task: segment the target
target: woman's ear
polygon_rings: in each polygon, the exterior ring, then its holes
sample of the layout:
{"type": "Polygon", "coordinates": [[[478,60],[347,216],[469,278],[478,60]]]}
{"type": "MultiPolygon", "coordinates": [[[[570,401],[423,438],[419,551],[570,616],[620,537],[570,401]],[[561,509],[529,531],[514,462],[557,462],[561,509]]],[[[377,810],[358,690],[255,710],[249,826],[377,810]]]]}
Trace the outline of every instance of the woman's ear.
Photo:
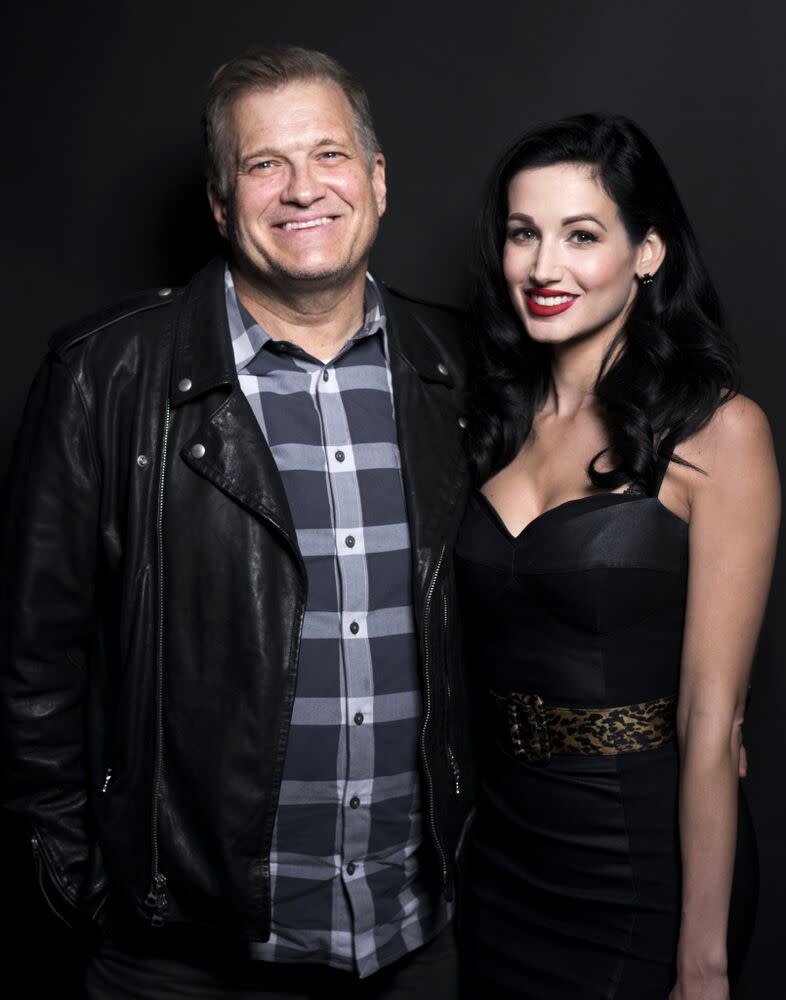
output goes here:
{"type": "Polygon", "coordinates": [[[636,257],[636,273],[641,278],[645,275],[654,276],[664,261],[666,254],[666,246],[659,232],[654,228],[650,228],[642,241],[639,245],[636,257]]]}

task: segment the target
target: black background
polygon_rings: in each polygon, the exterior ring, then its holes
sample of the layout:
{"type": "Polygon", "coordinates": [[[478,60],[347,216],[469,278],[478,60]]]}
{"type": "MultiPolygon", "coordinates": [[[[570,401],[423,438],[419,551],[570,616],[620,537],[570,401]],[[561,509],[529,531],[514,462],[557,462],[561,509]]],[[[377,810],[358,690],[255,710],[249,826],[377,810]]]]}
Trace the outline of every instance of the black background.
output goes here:
{"type": "MultiPolygon", "coordinates": [[[[5,469],[29,382],[52,328],[147,286],[182,283],[217,247],[202,184],[199,117],[212,70],[253,43],[288,42],[326,50],[352,69],[366,85],[388,165],[389,207],[372,263],[377,276],[416,295],[460,304],[464,300],[468,240],[483,180],[499,150],[531,122],[587,109],[629,113],[651,135],[673,172],[742,349],[746,390],[769,414],[779,453],[784,456],[784,402],[780,387],[785,357],[782,297],[786,264],[784,123],[786,12],[775,0],[640,3],[621,0],[486,1],[465,12],[449,3],[212,3],[201,0],[147,3],[18,5],[4,20],[2,51],[4,268],[0,464],[5,469]]],[[[780,958],[786,873],[783,856],[786,807],[781,769],[786,688],[779,653],[784,647],[784,564],[780,558],[757,661],[745,733],[750,759],[748,786],[759,836],[763,887],[757,929],[737,999],[773,1000],[786,995],[780,958]]],[[[38,985],[60,983],[59,996],[69,996],[69,935],[31,898],[22,856],[9,848],[0,856],[13,926],[8,952],[38,985]]]]}

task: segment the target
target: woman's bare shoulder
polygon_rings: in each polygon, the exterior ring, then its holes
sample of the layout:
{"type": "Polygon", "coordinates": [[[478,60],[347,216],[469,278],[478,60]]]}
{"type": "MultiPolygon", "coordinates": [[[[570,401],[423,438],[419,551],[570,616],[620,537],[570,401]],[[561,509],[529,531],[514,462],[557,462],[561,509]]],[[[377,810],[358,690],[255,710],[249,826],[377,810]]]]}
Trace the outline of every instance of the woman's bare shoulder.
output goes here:
{"type": "Polygon", "coordinates": [[[736,394],[720,406],[708,422],[701,430],[678,446],[677,451],[680,456],[710,477],[725,472],[739,474],[754,465],[771,458],[773,449],[771,432],[768,420],[762,408],[753,400],[743,394],[736,394]]]}

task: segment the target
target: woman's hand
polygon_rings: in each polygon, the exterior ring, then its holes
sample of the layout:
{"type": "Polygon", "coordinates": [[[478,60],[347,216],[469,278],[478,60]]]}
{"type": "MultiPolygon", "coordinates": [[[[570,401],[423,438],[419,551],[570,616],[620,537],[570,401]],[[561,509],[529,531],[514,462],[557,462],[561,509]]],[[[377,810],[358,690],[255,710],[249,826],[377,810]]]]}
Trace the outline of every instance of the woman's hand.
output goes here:
{"type": "Polygon", "coordinates": [[[730,989],[727,976],[722,972],[714,973],[709,972],[679,976],[675,985],[669,995],[668,1000],[730,1000],[730,989]]]}

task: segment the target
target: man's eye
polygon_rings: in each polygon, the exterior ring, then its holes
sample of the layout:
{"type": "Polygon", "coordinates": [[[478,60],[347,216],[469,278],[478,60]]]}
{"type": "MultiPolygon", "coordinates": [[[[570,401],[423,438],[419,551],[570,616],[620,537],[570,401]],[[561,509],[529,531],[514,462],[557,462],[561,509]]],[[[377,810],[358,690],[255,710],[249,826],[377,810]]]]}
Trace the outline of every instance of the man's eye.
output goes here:
{"type": "Polygon", "coordinates": [[[271,168],[273,165],[273,161],[258,161],[260,162],[253,163],[250,168],[251,171],[263,170],[271,168]]]}
{"type": "Polygon", "coordinates": [[[597,242],[597,236],[594,234],[587,231],[573,231],[569,237],[572,242],[580,245],[584,245],[597,242]]]}
{"type": "Polygon", "coordinates": [[[325,151],[319,154],[320,159],[337,160],[344,155],[338,151],[325,151]]]}

